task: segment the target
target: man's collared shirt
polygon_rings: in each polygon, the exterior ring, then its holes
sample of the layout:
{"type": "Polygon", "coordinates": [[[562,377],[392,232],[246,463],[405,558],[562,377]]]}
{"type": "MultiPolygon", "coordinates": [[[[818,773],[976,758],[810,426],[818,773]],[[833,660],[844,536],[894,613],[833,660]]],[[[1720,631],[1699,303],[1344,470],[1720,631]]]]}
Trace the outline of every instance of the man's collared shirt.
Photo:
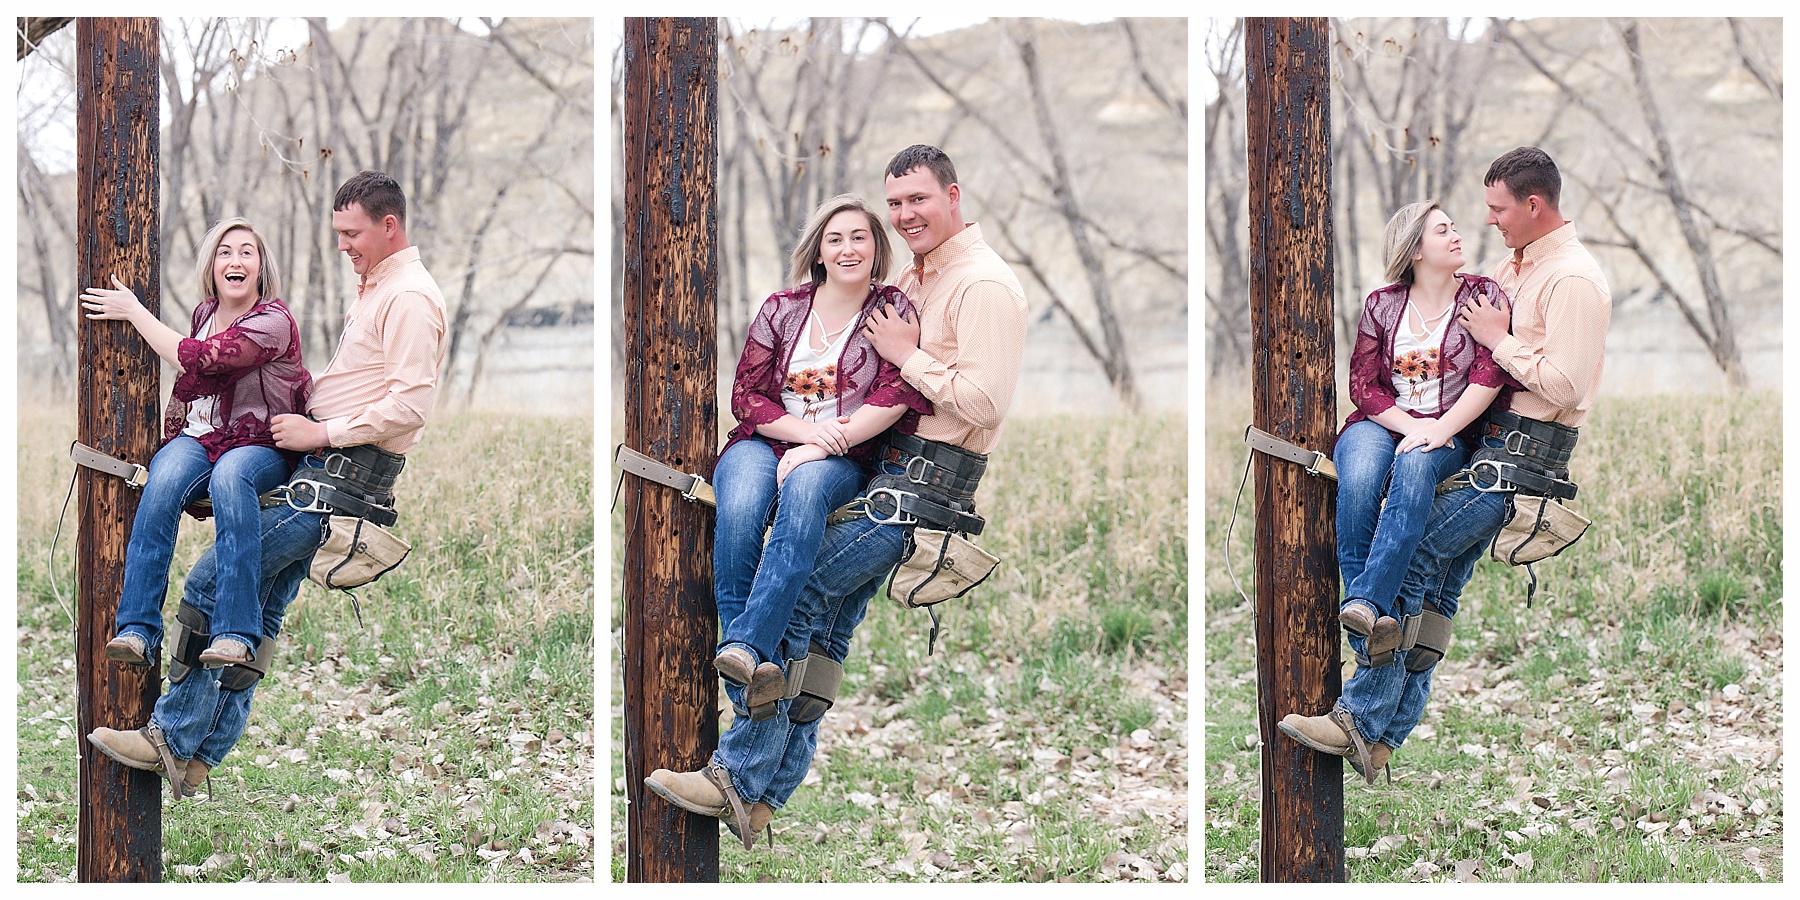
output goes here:
{"type": "Polygon", "coordinates": [[[895,282],[920,312],[921,346],[902,366],[901,376],[934,404],[935,414],[920,418],[916,434],[922,438],[953,444],[976,453],[988,454],[998,442],[1002,422],[1010,407],[1020,372],[1028,312],[1021,285],[1008,265],[983,241],[978,224],[971,223],[906,268],[895,282]]]}
{"type": "Polygon", "coordinates": [[[308,411],[326,425],[331,446],[342,447],[373,443],[394,453],[405,453],[417,444],[434,399],[438,371],[447,350],[445,302],[440,288],[422,265],[417,247],[407,247],[382,260],[361,278],[357,299],[348,313],[338,348],[325,372],[316,377],[308,411]]]}
{"type": "Polygon", "coordinates": [[[1510,410],[1522,416],[1578,428],[1585,420],[1598,389],[1604,366],[1605,337],[1610,317],[1610,289],[1597,263],[1577,239],[1574,222],[1568,222],[1504,259],[1493,276],[1512,301],[1512,332],[1492,348],[1493,359],[1527,389],[1512,394],[1510,410]]]}

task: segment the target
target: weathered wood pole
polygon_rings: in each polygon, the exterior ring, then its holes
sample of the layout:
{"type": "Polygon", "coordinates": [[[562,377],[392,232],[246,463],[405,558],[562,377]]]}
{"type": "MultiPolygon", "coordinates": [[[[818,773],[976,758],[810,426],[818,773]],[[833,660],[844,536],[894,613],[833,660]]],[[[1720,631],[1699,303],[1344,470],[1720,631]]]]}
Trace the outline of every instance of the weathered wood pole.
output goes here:
{"type": "MultiPolygon", "coordinates": [[[[1326,19],[1248,19],[1246,24],[1247,130],[1251,234],[1250,277],[1256,426],[1302,446],[1330,453],[1334,437],[1335,395],[1329,121],[1329,40],[1326,19]]],[[[1256,453],[1256,627],[1260,734],[1263,741],[1261,875],[1264,881],[1344,881],[1342,760],[1305,748],[1275,729],[1285,714],[1321,715],[1330,709],[1340,691],[1333,483],[1310,476],[1295,464],[1256,453]]]]}
{"type": "MultiPolygon", "coordinates": [[[[78,875],[83,882],[158,881],[161,875],[161,781],[156,774],[124,767],[92,749],[84,738],[95,726],[127,730],[145,725],[159,693],[157,669],[128,669],[103,659],[120,596],[128,536],[139,497],[121,478],[81,468],[77,560],[77,744],[81,752],[79,780],[78,875]]],[[[156,18],[82,18],[77,21],[78,286],[108,287],[115,273],[153,311],[159,310],[159,26],[156,18]]],[[[159,358],[127,322],[79,320],[78,440],[129,462],[148,463],[159,446],[159,358]]]]}
{"type": "MultiPolygon", "coordinates": [[[[710,474],[717,446],[716,372],[717,208],[717,19],[707,18],[628,18],[625,26],[623,302],[626,367],[626,444],[683,471],[710,474]]],[[[719,819],[686,812],[645,789],[642,779],[657,768],[691,772],[706,764],[718,741],[717,686],[713,665],[717,617],[712,590],[712,512],[662,485],[626,478],[626,554],[623,580],[628,880],[636,882],[717,882],[719,819]]]]}

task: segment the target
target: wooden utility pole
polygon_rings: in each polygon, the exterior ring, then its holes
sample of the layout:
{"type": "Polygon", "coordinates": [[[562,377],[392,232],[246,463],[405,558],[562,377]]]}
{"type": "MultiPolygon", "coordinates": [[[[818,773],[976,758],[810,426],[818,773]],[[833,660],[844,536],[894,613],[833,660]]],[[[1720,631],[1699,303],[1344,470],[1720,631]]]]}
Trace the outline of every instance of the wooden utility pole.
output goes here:
{"type": "MultiPolygon", "coordinates": [[[[81,881],[158,881],[161,875],[161,781],[156,773],[126,768],[87,746],[84,736],[98,726],[130,731],[147,723],[161,683],[156,669],[129,669],[104,660],[121,591],[128,535],[139,497],[121,478],[80,467],[77,554],[77,745],[82,749],[79,779],[78,874],[81,881]]],[[[115,273],[152,312],[159,310],[159,26],[156,18],[81,18],[77,23],[78,268],[81,286],[109,287],[115,273]]],[[[78,440],[125,460],[147,464],[159,446],[159,358],[128,322],[79,320],[78,440]]]]}
{"type": "MultiPolygon", "coordinates": [[[[717,19],[707,18],[627,18],[624,41],[624,141],[623,316],[626,333],[626,444],[681,471],[710,474],[717,446],[716,371],[717,19]]],[[[718,741],[717,684],[712,665],[717,617],[712,590],[712,512],[666,487],[637,479],[625,479],[626,549],[623,581],[628,880],[636,882],[717,882],[719,819],[686,812],[646,790],[643,778],[658,768],[692,772],[706,764],[718,741]]]]}
{"type": "MultiPolygon", "coordinates": [[[[1335,392],[1329,123],[1330,41],[1324,18],[1246,20],[1247,129],[1251,238],[1250,256],[1255,426],[1301,446],[1330,453],[1334,436],[1335,392]]],[[[1263,881],[1344,881],[1342,760],[1307,748],[1278,732],[1275,725],[1285,714],[1321,715],[1329,710],[1340,692],[1333,484],[1291,463],[1256,453],[1256,627],[1260,734],[1263,743],[1261,873],[1263,881]]]]}

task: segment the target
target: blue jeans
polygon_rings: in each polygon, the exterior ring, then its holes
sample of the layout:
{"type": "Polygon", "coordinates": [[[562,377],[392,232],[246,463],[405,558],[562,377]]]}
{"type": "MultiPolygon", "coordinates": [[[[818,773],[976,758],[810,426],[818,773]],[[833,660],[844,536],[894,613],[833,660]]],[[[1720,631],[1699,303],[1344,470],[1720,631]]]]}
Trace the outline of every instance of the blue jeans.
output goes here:
{"type": "MultiPolygon", "coordinates": [[[[784,640],[784,653],[793,659],[807,655],[809,642],[816,642],[830,658],[841,663],[847,656],[853,633],[866,614],[867,605],[900,558],[905,529],[881,525],[863,518],[827,527],[814,568],[784,640]]],[[[721,739],[712,760],[727,770],[745,803],[761,801],[781,809],[804,779],[816,749],[819,720],[798,724],[788,720],[789,701],[778,701],[774,717],[755,723],[743,711],[742,687],[727,684],[726,693],[739,713],[721,739]]],[[[897,472],[899,467],[883,462],[880,471],[897,472]]]]}
{"type": "Polygon", "coordinates": [[[714,479],[717,507],[714,546],[714,590],[722,627],[720,649],[731,644],[747,645],[759,662],[783,662],[780,645],[817,557],[830,512],[854,498],[865,481],[860,465],[840,455],[798,465],[778,488],[776,481],[777,459],[769,444],[754,438],[733,444],[715,465],[714,479]]]}
{"type": "MultiPolygon", "coordinates": [[[[224,669],[194,669],[157,701],[150,719],[163,730],[173,755],[181,759],[197,758],[210,766],[217,766],[241,738],[248,719],[255,686],[235,691],[222,689],[218,681],[224,669]]],[[[261,634],[272,639],[279,634],[286,608],[296,597],[323,534],[324,514],[299,512],[285,505],[262,510],[259,526],[261,589],[259,594],[261,634]]],[[[184,586],[184,600],[211,617],[221,591],[220,565],[216,548],[207,550],[190,571],[184,586]]],[[[308,456],[300,465],[321,465],[316,457],[308,456]]]]}
{"type": "MultiPolygon", "coordinates": [[[[1505,495],[1464,488],[1436,497],[1419,546],[1413,554],[1397,601],[1403,615],[1418,615],[1427,603],[1444,616],[1454,618],[1463,591],[1478,561],[1502,525],[1505,509],[1505,495]]],[[[1398,654],[1390,665],[1378,668],[1359,666],[1342,690],[1337,704],[1352,716],[1361,735],[1371,742],[1378,741],[1396,749],[1401,746],[1422,717],[1429,696],[1434,666],[1418,673],[1406,671],[1404,655],[1398,654]]],[[[1350,634],[1351,649],[1360,655],[1365,652],[1365,639],[1350,634]]]]}
{"type": "Polygon", "coordinates": [[[212,634],[231,636],[254,648],[260,634],[260,571],[256,564],[259,508],[258,495],[285,482],[290,470],[284,455],[273,447],[251,446],[228,449],[215,463],[208,460],[205,448],[195,438],[182,434],[165,444],[151,460],[128,543],[121,596],[115,622],[117,634],[137,633],[151,650],[161,645],[164,630],[162,612],[171,561],[183,509],[205,496],[212,498],[220,603],[212,623],[212,634]]]}
{"type": "Polygon", "coordinates": [[[1358,599],[1365,601],[1381,616],[1397,616],[1395,601],[1433,506],[1436,484],[1465,467],[1470,452],[1459,439],[1434,450],[1418,448],[1396,454],[1397,442],[1387,429],[1371,420],[1352,422],[1339,437],[1332,456],[1338,472],[1336,519],[1337,550],[1345,603],[1358,599]]]}

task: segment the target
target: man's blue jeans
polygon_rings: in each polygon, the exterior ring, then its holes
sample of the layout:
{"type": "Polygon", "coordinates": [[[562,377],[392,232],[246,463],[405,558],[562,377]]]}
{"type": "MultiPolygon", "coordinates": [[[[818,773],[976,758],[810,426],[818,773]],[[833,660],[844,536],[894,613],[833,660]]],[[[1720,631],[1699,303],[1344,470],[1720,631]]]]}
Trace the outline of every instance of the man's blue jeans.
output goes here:
{"type": "MultiPolygon", "coordinates": [[[[841,662],[847,657],[853,633],[866,614],[867,605],[900,557],[905,530],[861,518],[828,527],[813,570],[783,643],[790,659],[807,655],[809,642],[817,642],[831,659],[841,662]]],[[[805,778],[816,749],[819,720],[795,724],[788,719],[789,700],[779,701],[774,717],[755,723],[744,712],[742,688],[727,684],[727,694],[738,714],[721,739],[712,760],[727,770],[745,803],[762,801],[779,810],[805,778]]],[[[898,472],[898,467],[883,462],[881,471],[898,472]]]]}
{"type": "Polygon", "coordinates": [[[1345,604],[1356,598],[1367,602],[1381,616],[1398,616],[1396,601],[1433,507],[1436,484],[1463,468],[1470,453],[1459,439],[1431,451],[1416,448],[1396,454],[1397,442],[1385,427],[1367,419],[1350,424],[1337,440],[1332,457],[1338,473],[1336,517],[1337,550],[1345,604]]]}
{"type": "MultiPolygon", "coordinates": [[[[1423,537],[1413,554],[1397,601],[1404,615],[1418,615],[1428,600],[1439,613],[1454,619],[1463,589],[1472,575],[1474,567],[1503,523],[1506,495],[1498,493],[1483,493],[1471,488],[1463,488],[1435,498],[1423,537]]],[[[1421,719],[1430,693],[1435,666],[1419,673],[1406,671],[1404,654],[1397,654],[1389,665],[1377,668],[1360,665],[1343,688],[1337,704],[1353,717],[1360,735],[1398,749],[1421,719]]],[[[1366,641],[1357,635],[1348,636],[1353,652],[1364,654],[1366,641]]]]}
{"type": "Polygon", "coordinates": [[[748,439],[732,445],[715,465],[714,474],[717,507],[714,546],[714,593],[722,626],[720,649],[730,644],[747,644],[759,662],[783,662],[781,644],[818,555],[830,512],[855,498],[865,479],[860,465],[840,455],[798,465],[778,487],[776,483],[777,459],[771,447],[760,439],[748,439]]]}
{"type": "MultiPolygon", "coordinates": [[[[197,758],[210,766],[217,766],[241,738],[249,716],[255,686],[237,691],[223,690],[218,682],[223,669],[192,669],[180,684],[174,684],[157,702],[150,718],[164,733],[174,756],[181,759],[197,758]]],[[[279,634],[286,608],[297,596],[323,532],[324,514],[299,512],[285,505],[262,510],[260,522],[261,633],[271,640],[279,634]]],[[[222,587],[216,548],[207,550],[190,571],[184,586],[184,600],[211,617],[222,587]]],[[[317,457],[308,456],[301,465],[320,465],[317,457]]]]}
{"type": "Polygon", "coordinates": [[[215,463],[208,460],[205,448],[195,438],[182,434],[165,444],[153,457],[139,501],[128,543],[122,589],[115,622],[116,634],[135,633],[144,639],[148,650],[153,650],[163,642],[163,603],[180,520],[184,508],[204,497],[212,498],[220,603],[212,625],[212,634],[234,636],[253,648],[260,633],[260,571],[256,564],[259,508],[258,495],[284,482],[291,470],[281,451],[261,445],[228,449],[215,463]]]}

